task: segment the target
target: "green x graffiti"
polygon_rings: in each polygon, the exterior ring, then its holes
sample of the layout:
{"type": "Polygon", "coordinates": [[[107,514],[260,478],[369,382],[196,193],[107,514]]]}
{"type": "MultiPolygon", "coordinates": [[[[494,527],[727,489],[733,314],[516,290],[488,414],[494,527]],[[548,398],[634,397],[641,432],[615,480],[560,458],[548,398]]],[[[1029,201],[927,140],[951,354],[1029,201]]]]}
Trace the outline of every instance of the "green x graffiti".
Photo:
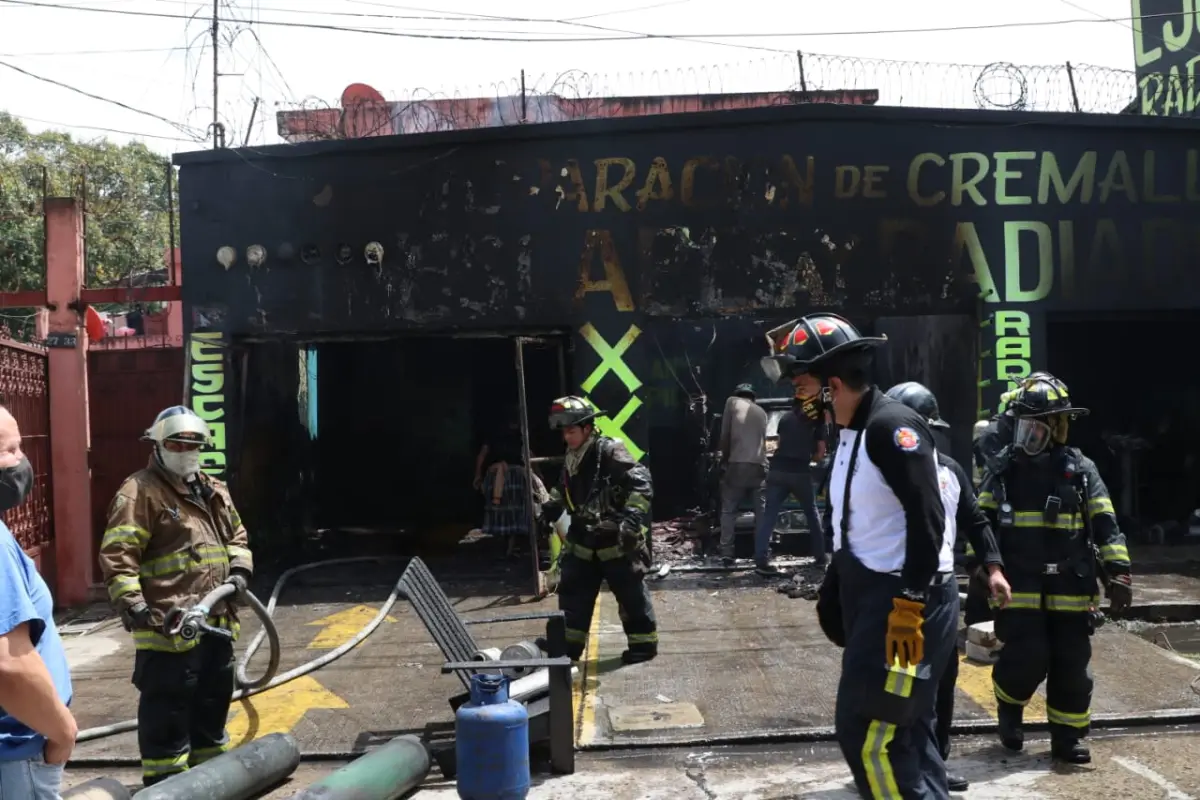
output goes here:
{"type": "Polygon", "coordinates": [[[596,427],[600,433],[611,438],[622,440],[635,460],[640,462],[646,452],[624,433],[623,427],[642,404],[642,400],[634,395],[626,403],[620,412],[614,417],[603,415],[596,417],[596,427]]]}
{"type": "Polygon", "coordinates": [[[581,383],[581,389],[589,395],[607,373],[611,371],[622,381],[631,394],[643,385],[621,358],[641,333],[640,329],[635,325],[630,325],[627,331],[615,345],[609,345],[603,338],[593,325],[589,322],[582,327],[580,333],[602,359],[586,380],[581,383]]]}

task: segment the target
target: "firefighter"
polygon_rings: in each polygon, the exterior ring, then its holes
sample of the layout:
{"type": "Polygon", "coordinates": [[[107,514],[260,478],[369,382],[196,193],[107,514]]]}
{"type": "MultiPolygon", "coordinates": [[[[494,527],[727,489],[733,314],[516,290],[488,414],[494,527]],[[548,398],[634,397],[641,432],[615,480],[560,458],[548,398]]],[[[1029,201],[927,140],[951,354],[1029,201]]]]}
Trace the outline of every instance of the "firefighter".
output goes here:
{"type": "MultiPolygon", "coordinates": [[[[142,437],[154,444],[148,466],[127,478],[110,504],[99,559],[109,597],[134,639],[136,654],[132,681],[139,691],[138,736],[144,783],[147,787],[218,755],[229,747],[225,725],[235,682],[233,644],[229,639],[208,633],[188,642],[163,630],[164,617],[173,607],[192,607],[205,595],[227,581],[244,591],[253,569],[247,534],[225,485],[200,470],[200,449],[212,440],[207,424],[189,408],[177,405],[163,410],[142,437]]],[[[209,623],[238,635],[237,615],[232,603],[223,602],[212,608],[209,623]]]]}
{"type": "MultiPolygon", "coordinates": [[[[953,551],[959,530],[965,533],[967,551],[984,553],[979,571],[984,575],[984,590],[1004,604],[1012,592],[1002,572],[1002,560],[987,518],[978,505],[973,485],[961,466],[939,448],[938,453],[939,476],[946,516],[946,531],[942,549],[953,551]]],[[[936,733],[943,759],[948,760],[950,753],[950,729],[952,724],[958,668],[956,653],[950,659],[938,687],[936,703],[936,733]]],[[[928,420],[931,429],[948,432],[950,426],[941,418],[936,396],[925,386],[917,382],[905,382],[889,389],[887,395],[917,411],[928,420]]],[[[953,792],[965,792],[969,787],[969,781],[963,776],[947,772],[948,789],[953,792]]]]}
{"type": "Polygon", "coordinates": [[[994,691],[997,699],[1000,742],[1014,752],[1023,748],[1023,709],[1044,679],[1052,758],[1075,764],[1090,763],[1090,752],[1082,742],[1089,730],[1093,682],[1089,669],[1092,634],[1101,618],[1098,614],[1097,579],[1104,578],[1114,612],[1126,609],[1132,602],[1130,558],[1106,488],[1093,462],[1066,444],[1070,422],[1089,412],[1073,405],[1066,386],[1054,376],[1045,373],[1024,381],[1008,407],[1013,419],[1011,456],[1001,472],[985,474],[980,500],[996,528],[1007,577],[1013,588],[1013,602],[996,613],[996,635],[1005,644],[993,669],[994,691]],[[1096,567],[1096,550],[1103,565],[1103,575],[1096,567]]]}
{"type": "Polygon", "coordinates": [[[860,794],[871,798],[898,797],[920,800],[949,797],[946,768],[934,731],[936,688],[954,651],[958,612],[958,595],[951,552],[944,547],[946,518],[932,433],[924,416],[885,395],[867,379],[872,350],[887,339],[863,337],[850,322],[834,314],[818,313],[799,319],[775,343],[775,353],[762,362],[770,377],[788,375],[802,400],[815,399],[842,428],[829,482],[829,502],[833,508],[834,559],[825,578],[839,586],[835,597],[824,585],[820,603],[835,602],[841,607],[822,610],[824,628],[840,617],[844,644],[835,715],[836,736],[860,794]]]}
{"type": "Polygon", "coordinates": [[[633,458],[622,441],[597,433],[594,420],[603,413],[585,398],[570,396],[555,400],[549,412],[550,429],[561,431],[567,452],[559,484],[551,492],[551,501],[543,506],[543,518],[553,522],[565,509],[570,515],[570,524],[560,561],[559,608],[564,612],[568,654],[574,661],[582,658],[600,585],[606,581],[617,602],[628,645],[621,658],[625,665],[648,661],[657,656],[658,634],[650,593],[643,579],[650,564],[648,533],[653,487],[649,470],[633,458]]]}

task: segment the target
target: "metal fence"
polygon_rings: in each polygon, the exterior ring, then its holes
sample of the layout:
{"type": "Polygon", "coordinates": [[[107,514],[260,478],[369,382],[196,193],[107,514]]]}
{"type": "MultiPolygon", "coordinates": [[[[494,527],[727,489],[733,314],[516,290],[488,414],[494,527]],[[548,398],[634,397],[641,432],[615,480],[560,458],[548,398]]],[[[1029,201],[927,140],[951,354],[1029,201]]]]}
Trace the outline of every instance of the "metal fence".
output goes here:
{"type": "Polygon", "coordinates": [[[0,399],[18,421],[22,438],[21,446],[31,463],[36,477],[32,493],[21,506],[3,513],[2,518],[26,552],[35,557],[53,541],[52,509],[52,482],[47,352],[44,348],[0,338],[0,399]]]}

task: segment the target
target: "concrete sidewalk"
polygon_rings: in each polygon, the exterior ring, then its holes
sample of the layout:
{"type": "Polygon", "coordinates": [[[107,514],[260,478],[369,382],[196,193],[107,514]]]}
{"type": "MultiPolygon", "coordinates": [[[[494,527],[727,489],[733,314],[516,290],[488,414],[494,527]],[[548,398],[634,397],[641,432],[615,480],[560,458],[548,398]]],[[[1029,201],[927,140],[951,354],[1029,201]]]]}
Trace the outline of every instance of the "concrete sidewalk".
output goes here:
{"type": "MultiPolygon", "coordinates": [[[[839,750],[830,746],[794,746],[788,747],[667,749],[616,755],[582,755],[576,775],[560,777],[536,776],[530,800],[781,800],[788,798],[810,798],[814,800],[858,800],[839,750]]],[[[1052,764],[1047,756],[1048,742],[1035,739],[1028,742],[1024,754],[1010,755],[986,738],[978,737],[957,741],[952,767],[973,781],[969,792],[953,796],[974,800],[1092,800],[1097,797],[1139,800],[1200,800],[1200,737],[1160,730],[1148,735],[1099,737],[1093,740],[1094,762],[1079,768],[1052,764]]],[[[337,768],[337,764],[303,764],[287,783],[263,796],[263,800],[283,800],[337,768]]],[[[453,783],[442,781],[435,771],[423,788],[414,795],[419,800],[451,800],[458,796],[453,783]]],[[[103,772],[132,786],[140,779],[135,770],[103,772]]],[[[71,769],[67,785],[74,785],[102,773],[71,769]]]]}

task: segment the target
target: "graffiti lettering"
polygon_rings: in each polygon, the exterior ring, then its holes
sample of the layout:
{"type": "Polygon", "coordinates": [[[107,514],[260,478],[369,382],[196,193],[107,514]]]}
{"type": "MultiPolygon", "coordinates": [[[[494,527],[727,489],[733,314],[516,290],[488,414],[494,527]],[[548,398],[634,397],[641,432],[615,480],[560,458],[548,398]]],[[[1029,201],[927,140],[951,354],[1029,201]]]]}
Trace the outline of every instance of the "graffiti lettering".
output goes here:
{"type": "Polygon", "coordinates": [[[585,235],[584,245],[579,265],[579,281],[575,296],[576,302],[581,302],[589,292],[607,292],[611,294],[615,306],[618,311],[634,311],[634,304],[625,274],[611,236],[609,230],[588,230],[585,235]],[[591,276],[594,260],[598,250],[606,278],[594,281],[591,276]]]}
{"type": "Polygon", "coordinates": [[[1018,310],[1003,310],[995,312],[994,321],[996,338],[994,347],[995,379],[1000,386],[1005,387],[1001,393],[1014,389],[1020,379],[1025,377],[1032,371],[1031,320],[1026,312],[1018,310]]]}
{"type": "Polygon", "coordinates": [[[190,340],[191,382],[190,386],[191,404],[194,411],[207,422],[213,437],[212,445],[200,455],[203,472],[218,478],[223,477],[226,468],[225,377],[224,347],[221,332],[198,332],[192,334],[190,340]]]}

